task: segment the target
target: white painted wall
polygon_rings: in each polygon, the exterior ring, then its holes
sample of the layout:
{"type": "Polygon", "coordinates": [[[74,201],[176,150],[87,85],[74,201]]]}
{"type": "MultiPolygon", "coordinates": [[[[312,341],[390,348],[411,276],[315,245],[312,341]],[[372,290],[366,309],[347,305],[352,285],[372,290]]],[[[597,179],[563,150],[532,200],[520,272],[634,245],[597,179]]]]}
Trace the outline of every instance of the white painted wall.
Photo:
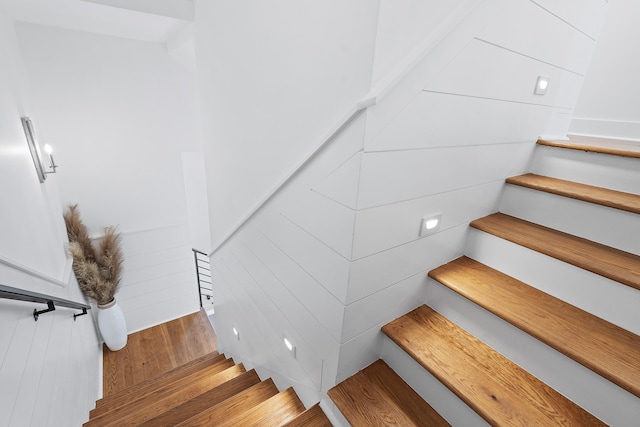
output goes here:
{"type": "MultiPolygon", "coordinates": [[[[322,359],[322,392],[379,357],[382,349],[381,325],[426,301],[426,271],[463,253],[469,220],[496,211],[505,177],[526,171],[535,140],[540,134],[565,136],[592,48],[599,21],[607,6],[606,0],[574,1],[567,7],[550,2],[523,0],[489,0],[469,3],[466,18],[385,97],[354,120],[343,132],[235,236],[213,254],[213,267],[219,305],[217,323],[221,350],[262,369],[282,384],[294,384],[311,402],[317,394],[318,359],[322,359]],[[444,214],[439,232],[423,239],[418,237],[421,216],[433,213],[444,214]],[[283,350],[282,334],[292,334],[302,358],[293,361],[283,350]],[[532,94],[538,74],[551,77],[552,84],[544,98],[532,94]],[[239,342],[230,330],[234,325],[241,331],[239,342]]],[[[279,100],[298,96],[296,85],[288,86],[289,72],[264,82],[264,68],[248,66],[268,59],[240,43],[243,57],[217,63],[226,74],[225,87],[210,91],[233,108],[202,111],[207,122],[223,128],[241,121],[248,127],[262,123],[245,91],[280,90],[280,96],[270,98],[272,121],[298,128],[302,115],[281,114],[279,100]],[[240,93],[245,102],[239,106],[229,93],[240,93]]],[[[284,161],[298,147],[284,147],[268,137],[242,140],[245,131],[237,124],[238,136],[229,134],[215,142],[210,136],[207,166],[215,165],[214,156],[239,170],[218,179],[230,196],[245,199],[244,184],[265,175],[262,166],[255,167],[252,154],[269,148],[284,161]],[[251,176],[239,184],[235,176],[241,171],[251,176]],[[229,143],[224,152],[217,144],[229,143]],[[234,142],[242,143],[243,154],[234,142]]],[[[377,41],[387,40],[388,45],[375,47],[378,74],[392,69],[391,44],[420,38],[422,21],[406,13],[409,4],[381,1],[377,41]]],[[[258,23],[260,39],[269,40],[276,35],[296,39],[298,28],[283,26],[266,35],[267,27],[258,23]]],[[[238,16],[220,9],[217,22],[237,22],[238,16]]],[[[297,23],[298,14],[290,8],[281,19],[297,23]]],[[[210,203],[224,203],[225,197],[210,191],[210,203]]],[[[212,211],[212,227],[228,224],[212,211]]],[[[203,85],[216,86],[209,75],[202,75],[203,85]]],[[[269,64],[285,62],[278,55],[269,64]]],[[[257,94],[260,106],[267,98],[257,94]]]]}
{"type": "Polygon", "coordinates": [[[121,288],[116,296],[123,309],[131,333],[197,310],[199,306],[191,246],[182,153],[201,151],[194,75],[170,56],[163,44],[137,41],[18,22],[17,30],[28,73],[33,85],[34,98],[41,120],[40,125],[47,142],[54,147],[56,160],[60,166],[56,175],[49,178],[58,184],[64,205],[78,203],[84,220],[93,235],[99,236],[104,226],[117,225],[123,236],[125,267],[121,288]]]}
{"type": "Polygon", "coordinates": [[[369,0],[308,2],[285,0],[267,3],[255,0],[229,1],[196,1],[196,49],[203,119],[213,244],[217,244],[285,177],[295,164],[304,160],[322,135],[338,121],[369,88],[378,2],[369,0]]]}
{"type": "Polygon", "coordinates": [[[640,29],[637,25],[636,17],[640,15],[640,3],[632,0],[610,0],[611,5],[594,53],[592,63],[587,72],[580,97],[575,109],[570,133],[640,140],[640,104],[638,100],[640,85],[638,78],[640,74],[640,59],[636,53],[640,47],[640,29]]]}
{"type": "MultiPolygon", "coordinates": [[[[37,132],[40,122],[29,96],[29,89],[13,25],[0,8],[0,192],[4,201],[0,215],[0,284],[51,295],[81,302],[85,302],[76,284],[70,281],[70,271],[64,248],[66,236],[56,184],[51,179],[40,185],[34,169],[20,121],[20,116],[27,115],[33,119],[37,132]]],[[[2,300],[0,305],[0,426],[42,426],[79,425],[88,419],[88,414],[100,392],[100,347],[91,315],[73,321],[74,310],[62,309],[42,315],[36,323],[32,315],[34,308],[43,309],[43,305],[2,300]]]]}
{"type": "Polygon", "coordinates": [[[426,274],[429,270],[462,254],[470,220],[496,211],[506,177],[523,173],[527,168],[533,145],[540,134],[565,135],[594,43],[595,34],[587,32],[596,27],[607,5],[604,0],[574,1],[569,11],[556,4],[523,0],[488,0],[483,2],[392,91],[368,112],[364,150],[361,156],[350,271],[344,319],[338,378],[343,379],[380,356],[381,326],[428,300],[426,274]],[[442,222],[437,233],[419,238],[421,217],[442,213],[442,222]],[[533,89],[538,75],[550,76],[551,84],[545,96],[533,95],[533,89]]]}

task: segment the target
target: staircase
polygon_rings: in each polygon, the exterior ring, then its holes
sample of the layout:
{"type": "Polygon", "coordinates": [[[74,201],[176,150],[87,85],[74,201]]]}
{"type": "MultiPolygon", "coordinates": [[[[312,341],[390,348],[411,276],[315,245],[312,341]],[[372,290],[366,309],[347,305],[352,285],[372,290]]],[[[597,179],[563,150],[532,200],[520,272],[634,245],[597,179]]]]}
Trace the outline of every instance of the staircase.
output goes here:
{"type": "Polygon", "coordinates": [[[426,304],[382,327],[386,337],[383,358],[330,390],[328,394],[352,426],[397,425],[407,426],[474,425],[499,425],[636,426],[640,417],[640,245],[640,144],[574,137],[568,142],[538,141],[529,173],[508,179],[499,212],[471,222],[465,255],[429,272],[430,286],[426,304]]]}
{"type": "Polygon", "coordinates": [[[131,335],[128,346],[118,352],[105,351],[105,396],[96,402],[96,408],[90,412],[90,420],[83,426],[145,426],[149,427],[172,426],[296,426],[321,427],[332,426],[318,404],[306,409],[292,388],[280,392],[271,379],[261,381],[254,369],[247,371],[242,364],[237,364],[211,348],[216,338],[205,311],[201,311],[131,335]]]}

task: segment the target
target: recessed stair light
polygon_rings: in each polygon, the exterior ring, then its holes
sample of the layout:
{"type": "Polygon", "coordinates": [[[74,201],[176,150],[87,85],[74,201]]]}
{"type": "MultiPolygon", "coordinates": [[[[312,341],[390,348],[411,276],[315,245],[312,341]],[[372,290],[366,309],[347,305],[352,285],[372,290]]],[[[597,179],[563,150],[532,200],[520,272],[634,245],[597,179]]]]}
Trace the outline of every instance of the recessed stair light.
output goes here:
{"type": "Polygon", "coordinates": [[[438,230],[440,226],[441,218],[442,214],[438,213],[440,214],[435,214],[426,216],[422,218],[421,223],[419,236],[422,237],[434,233],[438,230]]]}
{"type": "Polygon", "coordinates": [[[296,346],[285,336],[283,339],[285,346],[291,354],[294,359],[296,358],[296,346]]]}
{"type": "Polygon", "coordinates": [[[534,92],[534,94],[539,95],[543,95],[545,94],[549,84],[549,77],[542,76],[538,76],[534,92]]]}

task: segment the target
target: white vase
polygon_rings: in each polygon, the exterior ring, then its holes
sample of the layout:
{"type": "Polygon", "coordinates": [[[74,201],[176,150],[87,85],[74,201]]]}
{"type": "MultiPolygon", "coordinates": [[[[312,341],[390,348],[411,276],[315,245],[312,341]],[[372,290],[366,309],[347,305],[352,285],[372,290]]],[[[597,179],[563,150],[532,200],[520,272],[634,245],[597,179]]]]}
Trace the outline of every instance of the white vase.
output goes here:
{"type": "Polygon", "coordinates": [[[110,302],[103,305],[98,305],[98,312],[97,316],[99,329],[106,345],[112,351],[116,351],[121,349],[127,344],[127,330],[124,315],[114,299],[110,302]]]}

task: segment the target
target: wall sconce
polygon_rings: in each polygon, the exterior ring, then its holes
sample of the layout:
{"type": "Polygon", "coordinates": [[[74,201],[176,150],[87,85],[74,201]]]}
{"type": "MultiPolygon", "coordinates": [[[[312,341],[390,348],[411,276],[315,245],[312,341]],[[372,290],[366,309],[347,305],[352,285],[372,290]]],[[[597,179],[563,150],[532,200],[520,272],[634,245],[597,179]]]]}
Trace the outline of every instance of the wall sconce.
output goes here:
{"type": "Polygon", "coordinates": [[[49,168],[51,170],[46,170],[42,162],[39,147],[35,140],[35,134],[31,120],[27,117],[22,117],[21,119],[27,142],[34,164],[40,183],[44,183],[48,174],[55,173],[58,166],[55,162],[51,153],[52,149],[49,145],[45,145],[45,150],[48,154],[50,163],[49,168]]]}

